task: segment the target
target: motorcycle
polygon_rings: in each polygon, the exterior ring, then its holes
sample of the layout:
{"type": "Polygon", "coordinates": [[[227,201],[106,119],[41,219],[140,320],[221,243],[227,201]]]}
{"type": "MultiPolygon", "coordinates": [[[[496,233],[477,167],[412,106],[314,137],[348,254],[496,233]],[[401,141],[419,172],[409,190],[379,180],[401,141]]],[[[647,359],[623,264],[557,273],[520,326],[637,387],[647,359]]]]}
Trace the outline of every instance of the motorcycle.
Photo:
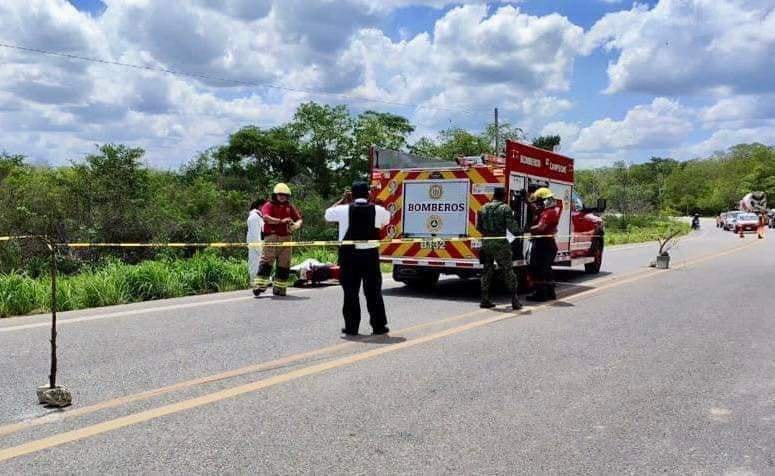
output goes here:
{"type": "Polygon", "coordinates": [[[699,217],[695,217],[692,219],[691,226],[692,230],[696,230],[695,231],[700,229],[700,222],[699,217]]]}

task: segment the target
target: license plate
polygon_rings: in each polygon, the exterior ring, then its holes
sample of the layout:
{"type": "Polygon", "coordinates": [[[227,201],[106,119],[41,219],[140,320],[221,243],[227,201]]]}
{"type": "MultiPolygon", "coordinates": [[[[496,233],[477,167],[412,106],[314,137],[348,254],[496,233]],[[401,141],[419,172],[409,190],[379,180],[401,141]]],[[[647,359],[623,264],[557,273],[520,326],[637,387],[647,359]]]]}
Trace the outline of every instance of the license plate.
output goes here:
{"type": "Polygon", "coordinates": [[[421,249],[431,249],[436,250],[445,248],[445,240],[437,238],[431,239],[424,239],[421,243],[421,249]]]}

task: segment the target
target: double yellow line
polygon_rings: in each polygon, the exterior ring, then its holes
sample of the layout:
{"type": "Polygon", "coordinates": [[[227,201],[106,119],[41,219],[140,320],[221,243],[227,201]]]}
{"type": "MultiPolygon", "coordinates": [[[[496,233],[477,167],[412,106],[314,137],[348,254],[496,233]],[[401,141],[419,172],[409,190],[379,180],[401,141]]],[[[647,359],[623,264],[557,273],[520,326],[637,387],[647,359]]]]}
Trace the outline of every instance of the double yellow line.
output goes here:
{"type": "MultiPolygon", "coordinates": [[[[489,317],[448,329],[383,347],[312,365],[260,380],[102,422],[0,450],[0,462],[137,424],[249,393],[356,363],[401,350],[413,347],[498,322],[530,314],[538,310],[550,307],[554,304],[549,303],[506,314],[502,309],[494,311],[490,310],[476,310],[449,318],[397,331],[404,333],[431,326],[480,315],[489,317]]],[[[259,371],[272,369],[313,357],[342,350],[358,344],[354,342],[341,344],[287,357],[263,364],[254,365],[212,376],[200,378],[86,407],[65,412],[63,416],[74,417],[153,397],[178,390],[259,371]]],[[[668,271],[658,271],[649,269],[621,277],[607,279],[603,285],[564,298],[567,300],[577,300],[616,287],[660,275],[668,271]]],[[[748,244],[688,261],[673,268],[681,269],[744,250],[762,242],[756,241],[748,244]]],[[[0,427],[0,436],[47,423],[53,420],[34,420],[0,427]]],[[[379,337],[370,339],[379,342],[379,337]]]]}

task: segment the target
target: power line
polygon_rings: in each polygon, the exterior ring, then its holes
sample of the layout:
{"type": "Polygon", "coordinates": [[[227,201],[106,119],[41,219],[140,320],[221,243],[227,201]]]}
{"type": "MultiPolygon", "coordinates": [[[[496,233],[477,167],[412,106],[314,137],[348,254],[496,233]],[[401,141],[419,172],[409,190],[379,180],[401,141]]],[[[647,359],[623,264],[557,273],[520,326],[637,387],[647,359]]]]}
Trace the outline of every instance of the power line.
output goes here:
{"type": "Polygon", "coordinates": [[[409,107],[418,109],[437,110],[474,115],[481,114],[474,109],[456,108],[437,106],[429,106],[418,104],[401,102],[320,91],[310,89],[290,87],[272,83],[266,83],[215,76],[202,73],[194,73],[160,67],[135,64],[78,55],[22,46],[18,45],[0,42],[0,47],[20,51],[95,63],[169,74],[178,76],[222,82],[254,87],[263,87],[285,91],[302,93],[319,96],[331,96],[351,101],[371,102],[402,107],[409,107]]]}

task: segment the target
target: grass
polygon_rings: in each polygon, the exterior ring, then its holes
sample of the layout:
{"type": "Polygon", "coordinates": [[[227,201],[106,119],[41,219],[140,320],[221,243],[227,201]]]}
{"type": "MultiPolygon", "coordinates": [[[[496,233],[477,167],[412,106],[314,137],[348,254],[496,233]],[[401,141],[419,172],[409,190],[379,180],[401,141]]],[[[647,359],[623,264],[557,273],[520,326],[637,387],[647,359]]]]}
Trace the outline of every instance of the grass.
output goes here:
{"type": "MultiPolygon", "coordinates": [[[[65,311],[217,292],[245,289],[249,287],[246,262],[239,258],[224,258],[213,252],[204,251],[188,259],[166,258],[145,261],[136,265],[129,265],[116,260],[109,261],[102,266],[59,278],[57,295],[59,310],[65,311]]],[[[50,311],[50,278],[44,275],[36,279],[27,273],[13,272],[0,275],[0,318],[50,311]]],[[[606,220],[606,244],[612,245],[653,241],[677,229],[683,234],[690,232],[690,225],[666,217],[654,216],[632,216],[622,217],[608,216],[606,220]]],[[[311,258],[324,263],[336,263],[337,251],[331,248],[304,248],[294,250],[294,263],[311,258]]],[[[391,272],[392,264],[382,264],[382,272],[391,272]]]]}
{"type": "Polygon", "coordinates": [[[658,215],[632,215],[623,217],[611,216],[605,216],[606,231],[605,235],[606,245],[616,245],[654,241],[664,237],[675,231],[679,231],[679,236],[687,234],[691,231],[690,225],[672,218],[658,215]]]}

